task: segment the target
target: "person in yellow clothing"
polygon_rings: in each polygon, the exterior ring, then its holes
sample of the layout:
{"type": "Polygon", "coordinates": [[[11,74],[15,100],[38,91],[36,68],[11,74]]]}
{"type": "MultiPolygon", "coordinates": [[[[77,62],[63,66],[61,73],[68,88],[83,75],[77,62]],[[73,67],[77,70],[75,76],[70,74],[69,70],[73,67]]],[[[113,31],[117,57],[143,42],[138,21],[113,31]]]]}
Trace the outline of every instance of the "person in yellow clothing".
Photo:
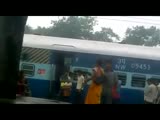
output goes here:
{"type": "Polygon", "coordinates": [[[91,85],[89,87],[88,92],[85,99],[85,104],[100,104],[101,98],[102,86],[100,82],[102,80],[103,80],[104,71],[101,66],[102,64],[103,63],[99,60],[98,60],[96,65],[94,69],[93,67],[93,75],[91,79],[92,81],[91,85]]]}

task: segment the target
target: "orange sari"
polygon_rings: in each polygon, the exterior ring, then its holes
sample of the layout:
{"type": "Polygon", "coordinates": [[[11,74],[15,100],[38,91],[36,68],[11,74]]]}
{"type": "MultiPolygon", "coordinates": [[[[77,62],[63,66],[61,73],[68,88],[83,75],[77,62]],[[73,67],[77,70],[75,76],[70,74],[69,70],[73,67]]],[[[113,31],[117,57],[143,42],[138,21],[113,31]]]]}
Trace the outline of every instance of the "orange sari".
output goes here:
{"type": "MultiPolygon", "coordinates": [[[[94,75],[92,79],[92,82],[90,86],[89,87],[87,95],[85,99],[85,104],[100,104],[101,98],[102,87],[101,84],[97,84],[93,81],[96,79],[96,75],[94,75]]],[[[101,75],[104,74],[103,69],[100,67],[96,67],[95,70],[96,68],[96,73],[94,74],[99,74],[100,72],[101,75]]]]}

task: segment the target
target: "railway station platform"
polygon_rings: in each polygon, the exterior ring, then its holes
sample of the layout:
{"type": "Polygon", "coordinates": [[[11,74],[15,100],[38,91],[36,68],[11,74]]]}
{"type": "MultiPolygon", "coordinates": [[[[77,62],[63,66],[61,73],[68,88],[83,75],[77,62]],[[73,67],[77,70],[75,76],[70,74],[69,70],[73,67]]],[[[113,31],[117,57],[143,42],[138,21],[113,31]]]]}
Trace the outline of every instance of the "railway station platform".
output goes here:
{"type": "Polygon", "coordinates": [[[56,100],[45,99],[41,98],[29,97],[23,97],[17,96],[16,101],[15,99],[14,104],[72,104],[70,103],[64,102],[56,100]]]}

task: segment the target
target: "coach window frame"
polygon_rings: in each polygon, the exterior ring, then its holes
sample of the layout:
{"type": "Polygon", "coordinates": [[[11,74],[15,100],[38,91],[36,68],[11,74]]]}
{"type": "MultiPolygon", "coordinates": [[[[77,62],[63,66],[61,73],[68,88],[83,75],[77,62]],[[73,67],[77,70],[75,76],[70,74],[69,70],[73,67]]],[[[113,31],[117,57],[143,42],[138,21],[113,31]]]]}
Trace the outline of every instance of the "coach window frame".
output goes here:
{"type": "Polygon", "coordinates": [[[35,74],[35,65],[34,64],[22,63],[21,67],[21,71],[22,69],[24,72],[24,74],[28,77],[33,77],[35,74]],[[31,66],[34,68],[31,70],[25,69],[23,69],[24,66],[24,65],[31,66]],[[32,76],[31,74],[25,74],[25,71],[26,70],[33,72],[32,76]]]}
{"type": "Polygon", "coordinates": [[[124,83],[122,79],[121,81],[121,85],[124,86],[127,84],[127,77],[127,73],[122,72],[118,72],[116,73],[118,77],[118,80],[120,80],[119,77],[119,75],[124,75],[126,78],[125,77],[125,81],[124,83]],[[125,84],[122,84],[123,83],[125,84]]]}
{"type": "MultiPolygon", "coordinates": [[[[142,74],[132,74],[131,77],[131,87],[144,88],[145,88],[146,83],[146,79],[147,79],[146,75],[142,74]],[[135,77],[139,79],[140,78],[145,78],[143,80],[143,84],[140,84],[144,86],[137,86],[137,84],[135,85],[133,85],[133,80],[135,80],[135,79],[132,78],[135,77]]],[[[136,79],[136,82],[140,80],[138,80],[136,79]]]]}

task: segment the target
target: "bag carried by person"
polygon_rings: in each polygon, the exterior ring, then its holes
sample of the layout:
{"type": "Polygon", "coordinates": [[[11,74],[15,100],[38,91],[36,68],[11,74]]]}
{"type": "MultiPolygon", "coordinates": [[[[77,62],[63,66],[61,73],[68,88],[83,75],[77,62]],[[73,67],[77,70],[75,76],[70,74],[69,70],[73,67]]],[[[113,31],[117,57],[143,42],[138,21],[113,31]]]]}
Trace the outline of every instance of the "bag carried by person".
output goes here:
{"type": "Polygon", "coordinates": [[[113,99],[117,99],[120,98],[120,95],[118,94],[117,87],[115,84],[112,88],[112,97],[113,99]]]}

